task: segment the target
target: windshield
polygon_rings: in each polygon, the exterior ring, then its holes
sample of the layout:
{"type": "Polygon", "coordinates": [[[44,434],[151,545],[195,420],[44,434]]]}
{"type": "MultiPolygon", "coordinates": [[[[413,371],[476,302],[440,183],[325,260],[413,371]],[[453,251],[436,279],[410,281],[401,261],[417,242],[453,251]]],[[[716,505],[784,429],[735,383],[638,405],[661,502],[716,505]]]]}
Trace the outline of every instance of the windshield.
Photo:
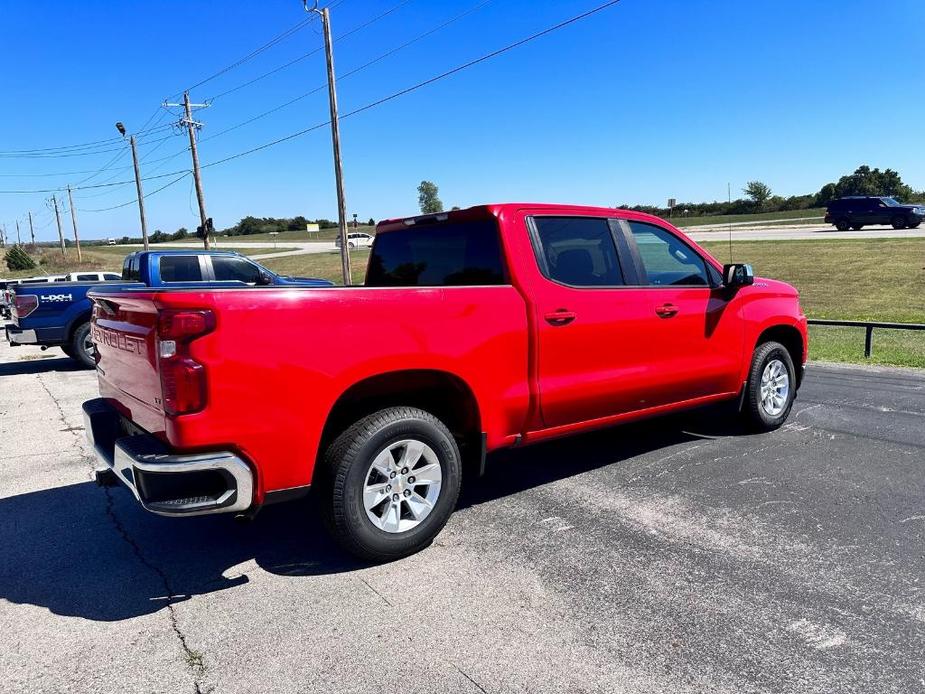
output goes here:
{"type": "Polygon", "coordinates": [[[890,197],[885,197],[880,199],[888,206],[893,207],[897,207],[902,205],[894,199],[890,197]]]}

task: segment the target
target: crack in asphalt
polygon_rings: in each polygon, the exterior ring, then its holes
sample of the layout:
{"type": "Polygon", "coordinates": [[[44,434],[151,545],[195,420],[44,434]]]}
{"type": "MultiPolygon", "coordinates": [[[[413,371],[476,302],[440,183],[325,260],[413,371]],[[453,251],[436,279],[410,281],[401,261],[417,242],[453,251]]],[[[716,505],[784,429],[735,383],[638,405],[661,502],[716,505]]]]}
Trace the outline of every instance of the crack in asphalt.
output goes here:
{"type": "MultiPolygon", "coordinates": [[[[189,647],[187,634],[180,627],[175,607],[170,601],[183,596],[174,593],[168,573],[146,558],[140,547],[131,536],[115,512],[113,495],[109,488],[103,487],[106,498],[106,513],[120,537],[128,544],[139,563],[157,576],[162,582],[168,601],[166,605],[170,626],[180,645],[186,664],[193,676],[193,687],[195,694],[211,694],[214,690],[214,686],[204,687],[203,681],[206,670],[203,653],[189,647]]],[[[64,410],[47,385],[41,375],[37,375],[37,380],[52,401],[66,431],[76,438],[78,445],[82,444],[81,435],[82,427],[69,427],[64,410]]],[[[94,459],[89,456],[82,456],[88,465],[93,468],[94,459]]]]}

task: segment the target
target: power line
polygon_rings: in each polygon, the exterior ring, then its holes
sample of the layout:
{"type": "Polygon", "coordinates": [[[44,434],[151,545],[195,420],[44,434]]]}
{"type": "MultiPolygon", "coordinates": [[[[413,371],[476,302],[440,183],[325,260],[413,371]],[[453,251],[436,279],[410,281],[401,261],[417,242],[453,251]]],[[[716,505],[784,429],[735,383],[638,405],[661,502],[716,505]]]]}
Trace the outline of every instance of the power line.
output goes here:
{"type": "MultiPolygon", "coordinates": [[[[213,101],[251,85],[272,75],[277,73],[318,53],[323,50],[323,45],[302,55],[259,76],[226,90],[211,97],[208,101],[213,101]]],[[[360,31],[377,22],[413,1],[414,0],[403,0],[403,1],[364,23],[346,32],[335,39],[335,42],[342,40],[360,31]]]]}
{"type": "Polygon", "coordinates": [[[304,19],[237,61],[219,70],[211,75],[188,87],[173,94],[170,99],[201,86],[247,62],[292,35],[296,33],[314,20],[314,17],[309,17],[304,19]]]}
{"type": "MultiPolygon", "coordinates": [[[[75,145],[27,150],[10,150],[0,151],[0,158],[11,159],[54,158],[69,156],[86,156],[113,151],[112,147],[118,143],[121,138],[117,137],[106,140],[101,140],[96,143],[87,143],[80,145],[75,145]]],[[[168,125],[148,129],[142,132],[147,135],[167,129],[168,125]]]]}
{"type": "MultiPolygon", "coordinates": [[[[421,34],[400,45],[395,47],[373,59],[343,74],[338,76],[338,80],[343,80],[369,67],[458,21],[482,8],[494,0],[483,0],[480,3],[421,34]]],[[[275,107],[229,127],[205,137],[200,141],[208,141],[256,121],[291,105],[325,89],[328,84],[325,83],[275,107]]]]}
{"type": "MultiPolygon", "coordinates": [[[[126,202],[106,208],[93,209],[77,208],[80,212],[86,212],[90,213],[95,212],[103,212],[121,208],[133,204],[137,204],[137,199],[134,198],[126,202]]],[[[185,171],[182,175],[161,187],[150,192],[145,192],[145,200],[184,179],[192,173],[189,171],[185,171]]]]}

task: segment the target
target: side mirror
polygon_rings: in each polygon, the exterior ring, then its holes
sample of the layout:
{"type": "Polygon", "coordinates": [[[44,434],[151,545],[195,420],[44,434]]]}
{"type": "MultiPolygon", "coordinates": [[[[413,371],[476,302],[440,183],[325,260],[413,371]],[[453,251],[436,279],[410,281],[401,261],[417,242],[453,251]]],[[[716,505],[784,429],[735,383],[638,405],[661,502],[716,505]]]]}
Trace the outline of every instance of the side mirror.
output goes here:
{"type": "Polygon", "coordinates": [[[257,283],[258,286],[265,286],[273,284],[273,277],[267,272],[261,269],[257,283]]]}
{"type": "Polygon", "coordinates": [[[751,265],[747,264],[726,264],[723,268],[723,279],[724,285],[728,288],[735,288],[754,284],[754,273],[751,265]]]}

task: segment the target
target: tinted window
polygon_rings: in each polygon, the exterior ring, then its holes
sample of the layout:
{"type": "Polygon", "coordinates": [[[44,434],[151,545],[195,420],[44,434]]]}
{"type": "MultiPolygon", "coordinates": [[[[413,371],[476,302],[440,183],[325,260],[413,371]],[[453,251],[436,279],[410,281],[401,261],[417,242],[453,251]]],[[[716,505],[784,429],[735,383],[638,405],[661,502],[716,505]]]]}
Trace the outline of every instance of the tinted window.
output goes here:
{"type": "Polygon", "coordinates": [[[198,256],[163,256],[160,260],[160,273],[162,282],[197,282],[202,281],[201,271],[198,256]]]}
{"type": "Polygon", "coordinates": [[[103,279],[107,281],[116,280],[121,280],[121,276],[115,273],[105,273],[103,279]]]}
{"type": "Polygon", "coordinates": [[[216,256],[211,258],[216,281],[238,281],[251,284],[255,284],[259,281],[260,275],[259,268],[254,264],[240,258],[216,256]]]}
{"type": "Polygon", "coordinates": [[[701,285],[706,286],[710,284],[703,259],[677,237],[668,231],[653,225],[631,221],[629,224],[643,263],[649,285],[701,285]]]}
{"type": "Polygon", "coordinates": [[[79,274],[75,277],[77,281],[94,281],[98,280],[98,275],[94,273],[95,274],[79,274]]]}
{"type": "Polygon", "coordinates": [[[545,263],[544,273],[551,279],[572,286],[616,286],[625,284],[609,223],[606,219],[583,217],[536,217],[533,221],[536,229],[542,257],[541,264],[545,263]]]}
{"type": "Polygon", "coordinates": [[[455,222],[420,225],[377,235],[369,262],[365,285],[370,286],[430,286],[497,285],[506,281],[496,222],[492,221],[473,222],[455,222]]]}

